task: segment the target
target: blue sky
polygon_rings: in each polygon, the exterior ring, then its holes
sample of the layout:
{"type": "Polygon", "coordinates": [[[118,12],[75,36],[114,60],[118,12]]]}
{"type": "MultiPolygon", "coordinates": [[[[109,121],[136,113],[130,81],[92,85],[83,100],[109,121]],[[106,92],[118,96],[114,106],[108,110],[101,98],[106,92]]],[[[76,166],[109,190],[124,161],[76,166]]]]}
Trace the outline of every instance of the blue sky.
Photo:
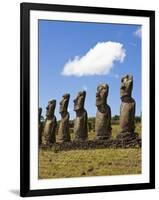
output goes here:
{"type": "Polygon", "coordinates": [[[111,106],[112,116],[116,114],[119,115],[120,105],[120,78],[126,74],[132,74],[134,78],[133,97],[136,101],[136,115],[140,115],[141,111],[141,38],[140,31],[141,27],[137,25],[108,24],[94,23],[68,22],[39,20],[39,107],[42,107],[44,117],[45,115],[45,107],[50,99],[56,99],[57,103],[55,114],[58,120],[60,119],[59,110],[59,103],[64,93],[70,93],[69,111],[72,120],[75,116],[73,109],[73,100],[79,91],[85,89],[87,93],[86,97],[85,106],[89,117],[95,116],[96,112],[95,99],[96,89],[99,83],[107,83],[109,87],[108,104],[111,106]],[[102,69],[98,75],[100,64],[102,69]],[[68,73],[63,73],[65,67],[67,72],[68,73]],[[70,71],[74,69],[74,74],[70,71]],[[89,69],[87,72],[84,70],[89,69]],[[92,61],[91,56],[94,60],[92,61]],[[100,62],[102,59],[103,63],[100,62]]]}

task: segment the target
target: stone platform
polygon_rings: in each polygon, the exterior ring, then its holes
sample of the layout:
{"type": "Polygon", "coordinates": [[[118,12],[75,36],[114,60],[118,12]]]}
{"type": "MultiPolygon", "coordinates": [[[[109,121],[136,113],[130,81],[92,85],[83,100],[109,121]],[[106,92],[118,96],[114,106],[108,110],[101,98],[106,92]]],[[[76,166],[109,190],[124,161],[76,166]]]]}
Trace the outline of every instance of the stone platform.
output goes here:
{"type": "Polygon", "coordinates": [[[115,139],[110,139],[106,141],[102,140],[92,140],[79,142],[75,141],[60,143],[55,143],[51,145],[43,146],[45,145],[40,145],[40,148],[45,149],[51,149],[56,152],[61,151],[78,150],[95,149],[99,149],[112,148],[116,149],[117,148],[141,148],[141,138],[137,138],[129,140],[115,139]]]}

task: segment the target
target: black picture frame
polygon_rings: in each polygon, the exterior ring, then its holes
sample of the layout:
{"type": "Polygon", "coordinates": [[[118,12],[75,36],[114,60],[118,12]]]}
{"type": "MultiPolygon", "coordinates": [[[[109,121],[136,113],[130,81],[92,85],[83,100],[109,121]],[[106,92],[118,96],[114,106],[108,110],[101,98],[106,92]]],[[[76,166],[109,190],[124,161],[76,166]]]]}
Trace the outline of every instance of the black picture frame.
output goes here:
{"type": "Polygon", "coordinates": [[[133,190],[146,189],[151,189],[155,188],[155,12],[147,10],[141,10],[121,9],[115,8],[93,7],[89,7],[66,5],[59,5],[27,3],[21,3],[20,8],[20,22],[21,28],[20,32],[21,36],[21,52],[20,56],[21,76],[20,88],[21,98],[20,114],[21,120],[20,133],[21,131],[20,148],[20,195],[23,197],[49,195],[69,194],[84,193],[91,193],[113,191],[133,190]],[[30,115],[30,75],[30,32],[30,10],[54,11],[67,12],[88,13],[113,15],[134,16],[148,17],[150,20],[150,72],[149,76],[150,80],[150,118],[149,116],[150,124],[150,131],[149,129],[150,137],[150,179],[149,183],[124,184],[120,185],[111,185],[79,187],[70,188],[48,189],[31,190],[30,187],[30,136],[29,132],[30,122],[29,123],[30,115]]]}

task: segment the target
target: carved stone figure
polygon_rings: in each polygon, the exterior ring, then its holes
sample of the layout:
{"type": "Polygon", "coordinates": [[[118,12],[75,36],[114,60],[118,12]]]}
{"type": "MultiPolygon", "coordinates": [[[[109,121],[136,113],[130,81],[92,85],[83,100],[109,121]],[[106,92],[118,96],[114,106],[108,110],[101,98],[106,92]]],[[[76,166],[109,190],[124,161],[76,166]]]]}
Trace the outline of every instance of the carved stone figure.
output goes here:
{"type": "Polygon", "coordinates": [[[121,102],[120,111],[120,132],[117,138],[128,139],[129,139],[135,136],[134,129],[135,131],[135,100],[131,97],[132,93],[133,85],[133,76],[129,75],[125,75],[121,80],[120,94],[122,103],[121,102]]]}
{"type": "Polygon", "coordinates": [[[69,118],[70,116],[68,111],[67,110],[70,96],[71,95],[67,93],[65,94],[64,94],[61,102],[60,103],[60,111],[59,111],[61,115],[61,121],[59,127],[58,133],[60,142],[66,142],[70,141],[69,125],[69,118]]]}
{"type": "Polygon", "coordinates": [[[57,124],[55,115],[54,114],[55,109],[56,105],[56,100],[51,100],[48,102],[48,106],[46,108],[46,118],[44,124],[44,128],[42,136],[42,144],[45,145],[50,145],[54,143],[55,143],[56,140],[55,137],[56,132],[55,134],[57,124]]]}
{"type": "Polygon", "coordinates": [[[97,111],[96,116],[95,125],[96,139],[99,140],[106,140],[110,138],[111,136],[111,129],[112,131],[111,124],[111,109],[107,103],[107,98],[109,90],[109,86],[106,84],[101,84],[97,87],[96,100],[97,111]]]}
{"type": "Polygon", "coordinates": [[[86,91],[80,91],[77,95],[75,99],[74,100],[74,110],[76,113],[76,117],[74,121],[74,127],[75,141],[82,141],[86,140],[88,136],[87,125],[87,112],[84,108],[84,104],[86,95],[86,91]]]}
{"type": "Polygon", "coordinates": [[[39,128],[38,126],[39,130],[39,145],[40,145],[42,141],[42,137],[43,123],[41,121],[42,114],[41,116],[42,112],[42,108],[39,108],[38,113],[38,120],[39,128]]]}

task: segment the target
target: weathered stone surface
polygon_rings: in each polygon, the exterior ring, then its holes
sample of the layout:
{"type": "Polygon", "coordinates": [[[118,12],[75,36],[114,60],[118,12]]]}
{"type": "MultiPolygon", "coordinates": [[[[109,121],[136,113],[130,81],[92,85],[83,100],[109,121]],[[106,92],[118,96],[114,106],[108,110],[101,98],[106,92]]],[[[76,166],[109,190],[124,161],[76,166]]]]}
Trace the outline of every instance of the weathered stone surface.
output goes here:
{"type": "Polygon", "coordinates": [[[141,148],[141,139],[139,138],[135,138],[137,139],[131,139],[123,140],[117,139],[99,140],[74,141],[70,142],[60,143],[54,143],[53,145],[47,146],[41,146],[43,145],[39,146],[44,149],[48,149],[49,148],[56,153],[59,151],[80,150],[79,149],[83,150],[90,149],[103,149],[110,148],[114,149],[119,148],[141,148]]]}
{"type": "Polygon", "coordinates": [[[55,114],[54,116],[54,112],[56,105],[56,100],[51,100],[48,102],[48,106],[46,108],[46,118],[44,124],[44,128],[42,136],[42,145],[51,145],[51,144],[56,142],[55,133],[57,124],[55,114]]]}
{"type": "Polygon", "coordinates": [[[120,132],[117,138],[124,139],[137,137],[136,136],[135,132],[134,134],[135,128],[135,100],[131,97],[133,86],[133,76],[129,75],[125,75],[121,80],[120,94],[122,103],[121,102],[120,111],[120,132]]]}
{"type": "Polygon", "coordinates": [[[76,117],[74,121],[74,127],[75,141],[82,141],[86,140],[88,136],[87,125],[87,112],[84,108],[84,104],[86,95],[86,92],[84,91],[80,91],[77,95],[77,96],[74,100],[74,110],[76,113],[76,117]]]}
{"type": "Polygon", "coordinates": [[[39,145],[40,145],[42,141],[42,137],[43,125],[41,121],[42,108],[39,108],[38,113],[38,124],[39,128],[38,126],[39,132],[39,145]]]}
{"type": "Polygon", "coordinates": [[[60,111],[59,111],[61,115],[61,121],[59,127],[58,133],[60,142],[66,142],[70,141],[69,125],[69,116],[70,118],[68,111],[67,111],[70,95],[71,94],[66,94],[68,93],[64,94],[61,102],[60,103],[60,111]]]}
{"type": "Polygon", "coordinates": [[[96,114],[95,125],[96,139],[99,140],[106,140],[110,138],[111,136],[111,129],[112,131],[111,124],[111,110],[108,104],[107,103],[107,98],[109,90],[109,86],[106,84],[101,84],[97,87],[96,100],[97,112],[96,114]]]}

